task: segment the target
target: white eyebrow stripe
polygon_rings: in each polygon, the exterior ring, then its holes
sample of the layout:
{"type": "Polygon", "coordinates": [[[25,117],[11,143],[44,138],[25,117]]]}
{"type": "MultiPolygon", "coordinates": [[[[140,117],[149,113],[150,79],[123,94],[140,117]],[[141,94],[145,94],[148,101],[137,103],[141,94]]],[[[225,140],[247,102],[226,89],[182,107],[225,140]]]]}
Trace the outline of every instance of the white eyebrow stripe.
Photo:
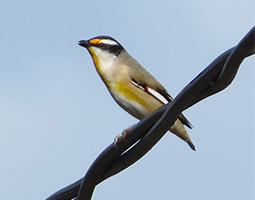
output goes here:
{"type": "Polygon", "coordinates": [[[106,39],[101,40],[99,43],[101,43],[111,45],[120,45],[118,43],[112,40],[106,39]]]}
{"type": "Polygon", "coordinates": [[[148,86],[148,91],[147,89],[148,93],[149,93],[155,97],[160,101],[165,104],[169,103],[168,102],[165,97],[160,94],[160,93],[153,89],[149,87],[148,86]]]}

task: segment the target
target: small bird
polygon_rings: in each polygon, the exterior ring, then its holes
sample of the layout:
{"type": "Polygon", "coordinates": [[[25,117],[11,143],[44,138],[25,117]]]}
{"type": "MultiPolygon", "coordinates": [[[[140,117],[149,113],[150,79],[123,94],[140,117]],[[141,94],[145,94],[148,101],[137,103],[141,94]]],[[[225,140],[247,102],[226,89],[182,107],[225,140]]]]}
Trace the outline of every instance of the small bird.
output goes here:
{"type": "MultiPolygon", "coordinates": [[[[172,101],[173,99],[159,81],[157,80],[145,69],[131,56],[128,53],[120,43],[112,37],[106,36],[100,36],[85,40],[81,40],[77,43],[88,50],[91,56],[97,71],[112,96],[119,106],[120,106],[131,115],[140,120],[148,115],[158,108],[167,103],[172,101]]],[[[192,129],[191,123],[181,114],[170,129],[170,131],[188,143],[192,150],[196,149],[184,127],[184,125],[192,129]]]]}

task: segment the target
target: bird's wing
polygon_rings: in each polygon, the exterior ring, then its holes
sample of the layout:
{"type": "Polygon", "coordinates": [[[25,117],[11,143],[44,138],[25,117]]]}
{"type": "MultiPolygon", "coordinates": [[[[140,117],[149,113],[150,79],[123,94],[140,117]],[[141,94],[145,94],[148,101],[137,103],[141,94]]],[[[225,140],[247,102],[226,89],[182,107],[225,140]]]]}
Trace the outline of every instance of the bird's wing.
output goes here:
{"type": "MultiPolygon", "coordinates": [[[[148,93],[158,100],[164,104],[165,104],[172,101],[173,99],[164,87],[148,72],[143,68],[139,70],[134,74],[130,74],[130,77],[132,84],[148,93]]],[[[179,118],[182,123],[188,127],[191,128],[193,127],[191,123],[188,120],[183,114],[180,114],[179,118]]]]}

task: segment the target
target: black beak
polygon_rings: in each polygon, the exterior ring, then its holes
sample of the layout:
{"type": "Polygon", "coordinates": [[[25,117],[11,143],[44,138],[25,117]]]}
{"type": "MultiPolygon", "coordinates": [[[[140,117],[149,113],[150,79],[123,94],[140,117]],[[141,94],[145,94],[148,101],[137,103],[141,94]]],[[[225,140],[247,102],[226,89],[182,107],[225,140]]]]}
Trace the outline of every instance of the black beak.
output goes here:
{"type": "Polygon", "coordinates": [[[92,45],[86,40],[80,40],[79,42],[78,40],[78,45],[82,46],[83,47],[87,48],[92,45]]]}

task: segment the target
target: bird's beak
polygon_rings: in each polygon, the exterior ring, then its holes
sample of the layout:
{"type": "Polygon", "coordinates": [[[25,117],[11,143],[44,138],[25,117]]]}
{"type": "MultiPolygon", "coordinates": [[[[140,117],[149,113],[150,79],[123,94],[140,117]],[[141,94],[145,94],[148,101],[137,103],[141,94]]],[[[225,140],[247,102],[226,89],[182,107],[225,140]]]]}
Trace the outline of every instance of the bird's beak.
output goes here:
{"type": "Polygon", "coordinates": [[[84,40],[80,40],[79,42],[78,40],[78,45],[79,45],[86,48],[90,47],[92,45],[88,42],[90,41],[84,40]]]}

